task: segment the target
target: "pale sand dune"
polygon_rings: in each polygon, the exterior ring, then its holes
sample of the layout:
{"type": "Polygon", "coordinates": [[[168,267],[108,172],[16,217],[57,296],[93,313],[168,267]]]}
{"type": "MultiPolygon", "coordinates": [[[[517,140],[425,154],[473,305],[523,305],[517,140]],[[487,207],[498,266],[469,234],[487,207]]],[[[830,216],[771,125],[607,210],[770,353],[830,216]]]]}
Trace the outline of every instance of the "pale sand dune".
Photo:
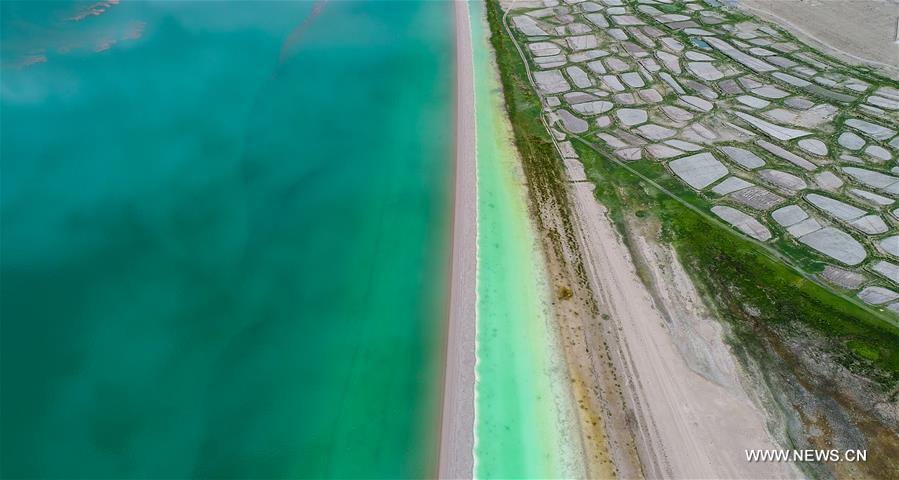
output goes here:
{"type": "Polygon", "coordinates": [[[798,478],[802,475],[789,464],[746,462],[743,449],[781,449],[767,431],[765,414],[755,406],[743,385],[741,370],[723,339],[721,327],[705,310],[702,300],[671,251],[641,237],[633,239],[653,278],[654,292],[649,290],[637,275],[631,255],[593,194],[593,186],[587,183],[572,183],[574,208],[586,259],[588,275],[602,310],[606,311],[614,325],[607,334],[617,337],[619,371],[626,379],[630,406],[636,415],[636,434],[644,475],[649,478],[798,478]]]}
{"type": "Polygon", "coordinates": [[[848,63],[869,65],[877,68],[894,78],[899,78],[899,46],[896,42],[899,17],[899,3],[895,0],[738,0],[737,7],[745,9],[749,13],[778,24],[804,42],[848,63]]]}
{"type": "Polygon", "coordinates": [[[468,3],[455,1],[456,47],[456,154],[450,302],[446,345],[442,419],[438,470],[439,478],[471,478],[473,474],[475,357],[477,229],[475,132],[474,75],[468,3]]]}

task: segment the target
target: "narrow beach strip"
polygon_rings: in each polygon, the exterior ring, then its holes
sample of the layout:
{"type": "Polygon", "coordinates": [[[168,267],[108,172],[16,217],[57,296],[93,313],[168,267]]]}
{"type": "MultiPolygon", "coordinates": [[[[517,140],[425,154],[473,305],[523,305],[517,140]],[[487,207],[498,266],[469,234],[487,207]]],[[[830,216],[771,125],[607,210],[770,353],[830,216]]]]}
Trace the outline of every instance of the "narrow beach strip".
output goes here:
{"type": "Polygon", "coordinates": [[[468,2],[458,1],[454,3],[456,39],[455,55],[456,67],[456,111],[455,128],[456,154],[452,238],[452,254],[449,313],[447,331],[443,397],[438,473],[440,478],[470,478],[473,473],[475,358],[477,239],[477,194],[475,110],[473,64],[468,2]]]}
{"type": "Polygon", "coordinates": [[[544,263],[528,213],[525,188],[511,130],[501,99],[498,75],[490,44],[484,3],[472,1],[469,5],[474,56],[475,104],[477,123],[477,309],[474,472],[478,478],[568,478],[585,476],[573,403],[569,390],[564,362],[549,309],[551,290],[547,282],[544,263]]]}

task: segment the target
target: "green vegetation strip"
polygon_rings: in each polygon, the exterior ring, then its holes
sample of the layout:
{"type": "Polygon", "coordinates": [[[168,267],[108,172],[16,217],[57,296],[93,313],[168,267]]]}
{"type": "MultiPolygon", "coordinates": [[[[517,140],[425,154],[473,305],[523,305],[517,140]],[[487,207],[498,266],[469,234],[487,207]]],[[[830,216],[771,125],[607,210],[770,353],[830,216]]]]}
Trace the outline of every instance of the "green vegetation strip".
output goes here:
{"type": "MultiPolygon", "coordinates": [[[[629,211],[642,218],[653,216],[661,223],[663,239],[671,243],[702,290],[715,300],[721,317],[731,322],[739,338],[755,345],[752,334],[783,334],[800,336],[809,327],[829,341],[834,357],[852,371],[869,377],[886,389],[892,389],[899,381],[899,329],[875,314],[804,277],[788,266],[766,254],[763,248],[748,240],[736,237],[731,232],[667,195],[606,157],[578,142],[574,142],[589,178],[597,186],[596,196],[608,209],[613,220],[626,238],[625,219],[629,211]]],[[[488,18],[503,84],[507,110],[513,125],[516,142],[523,159],[525,173],[530,186],[539,186],[537,200],[552,198],[569,211],[562,165],[540,120],[541,108],[539,99],[530,87],[524,67],[511,38],[504,33],[501,7],[492,0],[488,7],[488,18]]],[[[638,162],[633,165],[650,173],[662,166],[638,162]]],[[[655,172],[651,177],[663,177],[665,172],[655,172]]]]}

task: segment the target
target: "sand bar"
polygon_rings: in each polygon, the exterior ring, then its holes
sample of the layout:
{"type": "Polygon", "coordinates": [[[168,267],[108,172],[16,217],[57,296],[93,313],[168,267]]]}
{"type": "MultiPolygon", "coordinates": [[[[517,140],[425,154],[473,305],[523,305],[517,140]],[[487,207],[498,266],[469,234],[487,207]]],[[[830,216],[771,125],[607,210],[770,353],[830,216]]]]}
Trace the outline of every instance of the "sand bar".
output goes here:
{"type": "Polygon", "coordinates": [[[473,61],[468,6],[468,2],[455,2],[456,48],[456,154],[450,297],[444,377],[443,404],[438,470],[439,478],[471,478],[473,474],[475,355],[477,240],[475,116],[473,61]]]}

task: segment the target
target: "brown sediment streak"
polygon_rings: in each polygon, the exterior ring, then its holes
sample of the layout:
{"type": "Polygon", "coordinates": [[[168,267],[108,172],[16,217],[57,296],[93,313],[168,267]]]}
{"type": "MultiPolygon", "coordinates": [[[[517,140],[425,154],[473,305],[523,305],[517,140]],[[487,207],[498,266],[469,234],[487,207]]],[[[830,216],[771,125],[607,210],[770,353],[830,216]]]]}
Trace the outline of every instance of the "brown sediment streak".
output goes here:
{"type": "Polygon", "coordinates": [[[282,46],[278,62],[283,64],[293,47],[298,44],[303,34],[317,17],[323,12],[327,4],[327,0],[318,0],[313,6],[312,10],[302,22],[293,29],[284,42],[282,46]]]}

